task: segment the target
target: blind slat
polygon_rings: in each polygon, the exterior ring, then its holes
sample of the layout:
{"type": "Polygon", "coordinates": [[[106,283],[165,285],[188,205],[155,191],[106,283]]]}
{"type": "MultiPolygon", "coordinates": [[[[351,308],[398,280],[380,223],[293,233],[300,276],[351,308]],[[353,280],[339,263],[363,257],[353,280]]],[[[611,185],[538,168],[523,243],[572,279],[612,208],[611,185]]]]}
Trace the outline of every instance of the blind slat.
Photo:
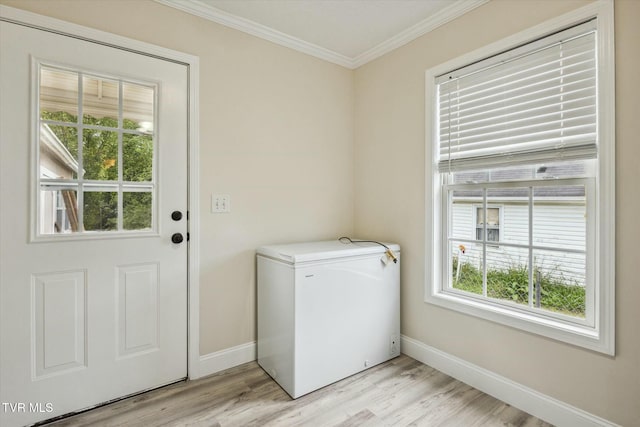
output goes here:
{"type": "Polygon", "coordinates": [[[579,106],[574,108],[562,109],[556,105],[547,108],[543,107],[535,109],[529,109],[522,112],[517,111],[494,117],[465,122],[464,124],[457,125],[450,127],[441,125],[441,134],[446,135],[450,134],[455,136],[462,135],[480,130],[501,126],[504,120],[508,120],[512,123],[517,124],[530,121],[538,123],[544,120],[548,120],[555,121],[564,118],[574,118],[586,115],[596,114],[595,109],[592,105],[579,106]]]}
{"type": "Polygon", "coordinates": [[[446,153],[450,158],[455,159],[461,157],[462,154],[467,155],[477,150],[489,151],[499,153],[504,152],[503,147],[505,140],[512,141],[512,145],[518,145],[519,150],[523,145],[530,144],[530,145],[544,143],[549,144],[553,141],[557,141],[554,148],[559,148],[570,145],[570,142],[580,137],[595,134],[596,126],[589,124],[579,124],[579,125],[568,127],[561,129],[535,129],[535,131],[522,134],[509,135],[501,138],[485,139],[478,139],[461,144],[452,145],[444,143],[441,149],[441,154],[446,153]]]}
{"type": "MultiPolygon", "coordinates": [[[[576,103],[580,105],[587,105],[594,106],[591,103],[595,102],[595,92],[589,88],[585,89],[581,88],[570,92],[558,92],[544,97],[542,93],[532,94],[529,99],[525,98],[518,99],[519,102],[508,104],[494,103],[484,106],[484,108],[478,107],[458,112],[453,112],[442,117],[441,123],[445,123],[449,126],[457,126],[468,123],[483,118],[485,119],[492,118],[497,120],[500,115],[511,112],[522,112],[533,109],[545,107],[548,108],[556,108],[562,111],[569,109],[576,103]]],[[[503,120],[503,124],[508,124],[508,120],[503,120]]]]}
{"type": "Polygon", "coordinates": [[[481,89],[486,86],[492,87],[497,82],[512,81],[522,77],[542,75],[551,71],[555,71],[566,70],[578,67],[582,64],[587,63],[594,60],[593,52],[581,52],[568,57],[559,57],[559,52],[551,59],[543,62],[537,61],[524,64],[520,64],[516,67],[498,72],[491,73],[491,75],[484,76],[476,76],[475,78],[462,81],[457,81],[442,85],[442,93],[450,93],[453,95],[460,93],[470,92],[481,89]]]}
{"type": "Polygon", "coordinates": [[[455,172],[459,171],[484,169],[488,167],[494,168],[518,165],[546,163],[551,159],[557,161],[566,161],[591,159],[597,157],[597,145],[594,143],[591,144],[586,143],[572,146],[559,151],[555,149],[549,149],[547,150],[535,148],[530,150],[523,150],[509,154],[491,154],[449,161],[441,160],[438,164],[439,170],[455,172]]]}
{"type": "Polygon", "coordinates": [[[584,89],[595,90],[595,73],[589,74],[585,77],[579,76],[575,73],[564,77],[560,76],[537,84],[524,85],[501,92],[493,93],[475,98],[465,100],[458,98],[443,99],[441,110],[443,114],[452,113],[458,114],[463,113],[471,109],[483,107],[490,105],[501,104],[505,105],[526,98],[537,98],[545,93],[567,95],[574,93],[578,89],[584,89]]]}
{"type": "MultiPolygon", "coordinates": [[[[596,127],[593,123],[595,118],[595,114],[571,118],[562,118],[555,121],[545,121],[537,123],[526,123],[508,128],[499,128],[493,127],[486,130],[482,133],[478,133],[468,136],[451,138],[451,148],[454,144],[458,149],[471,143],[478,142],[503,146],[506,138],[514,141],[519,137],[531,137],[541,132],[548,132],[555,131],[559,133],[566,132],[570,132],[587,127],[596,127]],[[508,135],[502,138],[490,138],[501,135],[508,135]]],[[[450,148],[448,135],[453,135],[453,133],[443,135],[441,146],[441,153],[444,147],[450,148]]]]}

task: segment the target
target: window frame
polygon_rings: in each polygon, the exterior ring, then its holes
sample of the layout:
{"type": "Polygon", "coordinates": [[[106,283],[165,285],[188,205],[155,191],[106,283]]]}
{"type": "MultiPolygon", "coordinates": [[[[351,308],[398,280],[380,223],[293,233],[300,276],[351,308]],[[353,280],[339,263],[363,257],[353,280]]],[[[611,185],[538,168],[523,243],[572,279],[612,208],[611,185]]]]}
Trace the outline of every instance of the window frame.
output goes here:
{"type": "Polygon", "coordinates": [[[574,345],[610,355],[615,355],[615,127],[615,79],[613,1],[600,0],[560,16],[432,68],[426,71],[425,121],[426,127],[425,174],[426,185],[425,228],[425,302],[574,345]],[[565,321],[557,316],[516,310],[503,304],[496,304],[461,294],[446,292],[446,264],[444,260],[442,227],[447,225],[443,203],[444,190],[447,183],[444,175],[437,172],[438,151],[437,102],[436,77],[445,73],[541,38],[596,17],[596,32],[598,119],[597,123],[598,145],[597,174],[595,185],[595,202],[587,205],[597,216],[596,220],[588,222],[587,238],[593,249],[587,251],[587,270],[592,269],[594,284],[593,325],[565,321]]]}

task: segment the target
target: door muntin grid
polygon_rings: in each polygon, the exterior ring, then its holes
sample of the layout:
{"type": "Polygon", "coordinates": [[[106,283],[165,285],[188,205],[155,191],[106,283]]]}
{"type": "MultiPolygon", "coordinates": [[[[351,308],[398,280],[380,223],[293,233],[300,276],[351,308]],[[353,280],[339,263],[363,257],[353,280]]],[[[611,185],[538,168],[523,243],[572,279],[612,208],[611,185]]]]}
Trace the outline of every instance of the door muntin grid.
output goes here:
{"type": "Polygon", "coordinates": [[[53,237],[112,237],[123,234],[157,234],[157,175],[157,112],[158,84],[136,81],[36,61],[35,72],[36,101],[35,161],[36,203],[35,237],[49,240],[53,237]],[[58,205],[42,202],[52,198],[62,201],[58,205]],[[49,212],[54,205],[57,212],[49,212]]]}

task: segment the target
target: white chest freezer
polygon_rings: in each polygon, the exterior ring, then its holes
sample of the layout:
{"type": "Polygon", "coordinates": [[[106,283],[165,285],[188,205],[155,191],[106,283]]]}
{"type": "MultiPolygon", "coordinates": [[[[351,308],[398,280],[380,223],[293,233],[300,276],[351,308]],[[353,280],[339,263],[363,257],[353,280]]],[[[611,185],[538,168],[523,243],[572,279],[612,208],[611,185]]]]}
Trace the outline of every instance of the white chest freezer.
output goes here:
{"type": "Polygon", "coordinates": [[[398,255],[398,264],[386,259],[385,250],[381,245],[366,243],[344,244],[336,240],[332,241],[260,247],[257,252],[257,296],[258,338],[257,343],[258,363],[291,397],[295,398],[400,355],[400,291],[400,247],[395,244],[386,244],[398,255]]]}

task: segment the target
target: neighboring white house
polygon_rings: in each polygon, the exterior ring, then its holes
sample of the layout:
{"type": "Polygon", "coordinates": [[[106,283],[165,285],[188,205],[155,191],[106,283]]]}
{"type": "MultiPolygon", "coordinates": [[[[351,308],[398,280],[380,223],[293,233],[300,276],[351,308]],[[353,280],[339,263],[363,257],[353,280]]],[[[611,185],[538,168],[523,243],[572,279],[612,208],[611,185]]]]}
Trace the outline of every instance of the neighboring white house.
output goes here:
{"type": "MultiPolygon", "coordinates": [[[[49,234],[70,232],[77,227],[77,205],[75,192],[59,188],[54,185],[49,185],[40,189],[40,210],[39,214],[40,228],[42,234],[49,234]]],[[[39,160],[40,168],[40,178],[57,179],[73,179],[78,170],[78,162],[50,128],[47,124],[41,124],[40,129],[39,160]]]]}

